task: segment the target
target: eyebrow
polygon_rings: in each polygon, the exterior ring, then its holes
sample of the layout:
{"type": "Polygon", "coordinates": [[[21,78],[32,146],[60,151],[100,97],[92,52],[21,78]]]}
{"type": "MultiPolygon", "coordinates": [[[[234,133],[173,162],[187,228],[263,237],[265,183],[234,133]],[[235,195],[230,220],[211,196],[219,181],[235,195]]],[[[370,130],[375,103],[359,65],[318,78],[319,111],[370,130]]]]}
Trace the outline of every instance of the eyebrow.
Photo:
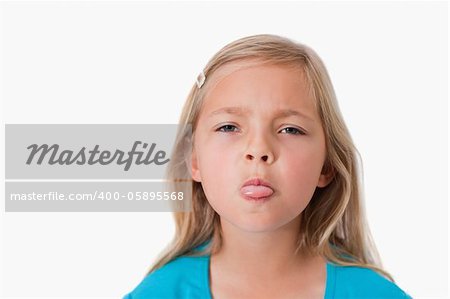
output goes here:
{"type": "MultiPolygon", "coordinates": [[[[223,107],[218,109],[211,112],[208,117],[212,117],[216,115],[223,114],[229,114],[241,116],[246,116],[250,114],[251,114],[251,109],[242,107],[223,107]]],[[[299,111],[291,109],[279,109],[275,114],[275,119],[281,118],[285,118],[291,116],[297,116],[308,120],[314,122],[313,118],[299,111]]]]}

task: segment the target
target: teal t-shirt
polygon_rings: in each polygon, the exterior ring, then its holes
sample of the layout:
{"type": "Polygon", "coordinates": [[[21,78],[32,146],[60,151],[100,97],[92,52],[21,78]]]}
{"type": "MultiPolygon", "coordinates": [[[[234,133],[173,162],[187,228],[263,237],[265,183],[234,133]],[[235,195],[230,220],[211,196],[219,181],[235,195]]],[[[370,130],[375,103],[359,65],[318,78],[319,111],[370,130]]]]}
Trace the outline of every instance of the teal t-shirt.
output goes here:
{"type": "MultiPolygon", "coordinates": [[[[146,298],[177,299],[212,299],[209,283],[209,273],[210,255],[196,257],[188,256],[183,256],[175,259],[149,275],[143,279],[141,283],[130,293],[124,296],[124,299],[142,299],[146,298]]],[[[329,299],[334,298],[338,299],[343,298],[378,298],[383,299],[412,298],[402,290],[395,284],[385,278],[373,270],[361,267],[340,266],[327,262],[326,266],[327,278],[324,298],[329,299]]]]}

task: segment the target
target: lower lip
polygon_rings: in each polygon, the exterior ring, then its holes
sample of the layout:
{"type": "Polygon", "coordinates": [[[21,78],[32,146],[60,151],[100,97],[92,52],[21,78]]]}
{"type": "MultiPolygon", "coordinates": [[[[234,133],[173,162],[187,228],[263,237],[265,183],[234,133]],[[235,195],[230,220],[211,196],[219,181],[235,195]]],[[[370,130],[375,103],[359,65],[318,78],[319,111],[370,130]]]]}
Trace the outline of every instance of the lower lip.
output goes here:
{"type": "Polygon", "coordinates": [[[257,197],[252,197],[244,195],[241,194],[242,197],[248,201],[256,203],[263,203],[269,201],[272,197],[272,195],[267,197],[261,197],[255,198],[257,197]]]}

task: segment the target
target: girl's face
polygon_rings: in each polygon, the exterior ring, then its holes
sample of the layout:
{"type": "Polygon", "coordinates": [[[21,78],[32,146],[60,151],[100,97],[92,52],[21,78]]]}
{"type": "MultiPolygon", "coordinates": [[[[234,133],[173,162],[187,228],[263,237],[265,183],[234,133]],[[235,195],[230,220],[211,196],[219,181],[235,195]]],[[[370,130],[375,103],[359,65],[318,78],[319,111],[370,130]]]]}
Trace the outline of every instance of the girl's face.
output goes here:
{"type": "MultiPolygon", "coordinates": [[[[201,183],[209,203],[220,216],[222,221],[226,221],[245,231],[252,232],[272,231],[281,227],[296,219],[309,203],[316,187],[325,187],[332,178],[321,172],[326,156],[325,136],[318,114],[314,107],[313,99],[308,93],[306,82],[299,68],[271,65],[260,65],[242,68],[238,68],[220,79],[207,93],[200,113],[196,130],[191,167],[193,179],[201,183]],[[242,187],[247,180],[259,177],[270,184],[273,194],[265,200],[250,200],[243,195],[242,187]]],[[[268,189],[256,187],[264,192],[268,189]]]]}

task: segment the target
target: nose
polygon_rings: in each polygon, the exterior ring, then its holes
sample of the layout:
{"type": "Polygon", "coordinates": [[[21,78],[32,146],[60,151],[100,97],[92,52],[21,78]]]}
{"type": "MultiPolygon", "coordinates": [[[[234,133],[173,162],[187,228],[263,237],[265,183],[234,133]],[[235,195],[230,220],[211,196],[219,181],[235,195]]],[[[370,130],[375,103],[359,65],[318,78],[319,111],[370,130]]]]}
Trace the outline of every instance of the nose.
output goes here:
{"type": "MultiPolygon", "coordinates": [[[[246,155],[247,160],[253,160],[258,158],[258,155],[247,154],[247,157],[246,155]]],[[[263,155],[261,156],[261,160],[263,160],[265,162],[269,161],[269,164],[271,160],[273,159],[269,159],[269,155],[263,155]]]]}
{"type": "Polygon", "coordinates": [[[253,142],[250,143],[247,150],[245,155],[245,159],[249,161],[254,161],[255,159],[257,163],[259,161],[261,160],[269,164],[272,164],[274,160],[274,155],[268,143],[263,136],[262,138],[253,139],[253,142]]]}

